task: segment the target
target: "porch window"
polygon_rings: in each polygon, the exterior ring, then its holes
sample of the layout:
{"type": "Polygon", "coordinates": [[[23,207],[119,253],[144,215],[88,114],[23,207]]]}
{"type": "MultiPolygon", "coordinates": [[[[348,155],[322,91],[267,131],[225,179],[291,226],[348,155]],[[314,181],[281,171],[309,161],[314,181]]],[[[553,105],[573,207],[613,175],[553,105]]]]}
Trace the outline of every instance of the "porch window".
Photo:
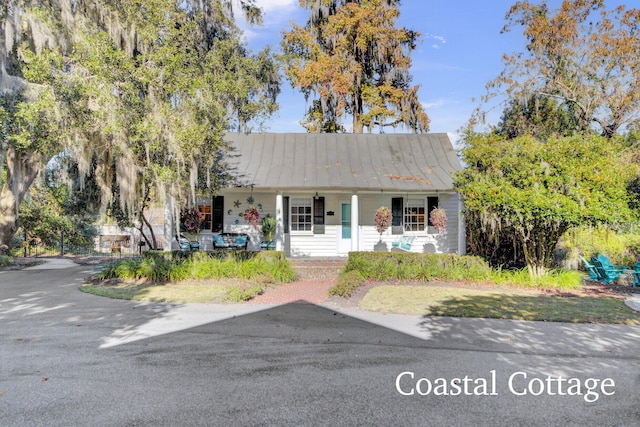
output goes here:
{"type": "Polygon", "coordinates": [[[312,231],[312,221],[313,217],[312,212],[312,198],[292,198],[290,201],[290,210],[291,208],[290,223],[291,231],[312,231]]]}
{"type": "Polygon", "coordinates": [[[200,213],[201,219],[200,230],[211,230],[212,220],[212,205],[201,205],[203,204],[197,206],[197,208],[200,213]]]}
{"type": "Polygon", "coordinates": [[[426,222],[425,207],[425,199],[409,199],[404,209],[404,227],[406,231],[424,231],[426,222]]]}

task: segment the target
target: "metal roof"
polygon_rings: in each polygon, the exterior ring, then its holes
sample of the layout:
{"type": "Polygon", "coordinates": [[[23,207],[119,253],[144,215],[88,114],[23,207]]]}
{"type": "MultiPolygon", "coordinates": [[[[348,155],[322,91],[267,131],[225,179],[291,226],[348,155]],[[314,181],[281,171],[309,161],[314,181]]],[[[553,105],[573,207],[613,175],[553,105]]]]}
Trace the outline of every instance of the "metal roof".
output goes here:
{"type": "Polygon", "coordinates": [[[461,164],[447,134],[442,133],[424,134],[322,134],[300,133],[227,133],[225,140],[233,147],[227,162],[242,178],[242,183],[259,188],[282,189],[332,189],[410,191],[453,190],[453,174],[461,169],[461,164]]]}

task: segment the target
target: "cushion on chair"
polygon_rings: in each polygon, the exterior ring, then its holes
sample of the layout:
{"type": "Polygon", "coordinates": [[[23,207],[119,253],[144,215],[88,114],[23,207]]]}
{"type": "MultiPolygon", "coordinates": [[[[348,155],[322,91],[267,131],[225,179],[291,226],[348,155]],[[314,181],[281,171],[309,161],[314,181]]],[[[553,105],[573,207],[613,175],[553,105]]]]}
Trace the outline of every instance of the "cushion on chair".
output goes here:
{"type": "Polygon", "coordinates": [[[213,238],[214,246],[219,247],[226,247],[230,246],[225,242],[222,236],[218,234],[215,234],[211,237],[213,238]]]}

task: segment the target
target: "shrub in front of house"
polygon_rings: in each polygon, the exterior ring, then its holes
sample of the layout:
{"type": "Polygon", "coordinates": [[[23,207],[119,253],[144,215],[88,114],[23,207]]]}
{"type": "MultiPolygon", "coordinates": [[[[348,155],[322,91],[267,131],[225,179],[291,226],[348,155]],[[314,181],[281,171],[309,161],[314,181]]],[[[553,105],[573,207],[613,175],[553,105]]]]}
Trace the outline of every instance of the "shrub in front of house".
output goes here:
{"type": "Polygon", "coordinates": [[[206,253],[196,253],[185,259],[161,253],[146,256],[141,259],[128,259],[106,266],[100,274],[101,279],[117,278],[131,280],[145,279],[152,282],[182,281],[187,279],[210,280],[229,278],[256,279],[269,278],[270,282],[280,283],[289,282],[295,279],[295,273],[283,253],[274,251],[264,252],[231,251],[225,256],[211,256],[206,253]]]}
{"type": "Polygon", "coordinates": [[[357,270],[352,270],[342,274],[339,276],[337,284],[331,288],[328,292],[330,296],[340,296],[346,298],[350,297],[355,291],[363,282],[364,278],[361,273],[357,270]]]}
{"type": "Polygon", "coordinates": [[[473,256],[462,256],[454,254],[429,254],[386,252],[351,252],[344,272],[355,270],[360,272],[364,278],[374,280],[484,280],[491,276],[491,268],[482,258],[473,256]]]}
{"type": "Polygon", "coordinates": [[[346,265],[336,285],[330,291],[330,295],[349,297],[364,281],[386,281],[409,280],[429,281],[438,280],[444,281],[449,280],[453,281],[468,280],[483,281],[491,277],[491,268],[482,258],[473,256],[461,256],[454,254],[429,254],[386,252],[351,252],[346,265]]]}

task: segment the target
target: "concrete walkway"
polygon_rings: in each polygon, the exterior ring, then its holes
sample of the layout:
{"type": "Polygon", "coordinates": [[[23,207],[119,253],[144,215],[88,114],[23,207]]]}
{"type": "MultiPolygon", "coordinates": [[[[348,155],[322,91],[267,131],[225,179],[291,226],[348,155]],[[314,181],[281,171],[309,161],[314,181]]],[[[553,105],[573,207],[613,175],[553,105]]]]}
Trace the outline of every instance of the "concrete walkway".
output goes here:
{"type": "Polygon", "coordinates": [[[43,262],[37,265],[25,268],[26,271],[31,270],[40,270],[63,269],[73,267],[78,265],[70,259],[64,258],[38,258],[43,262]]]}

